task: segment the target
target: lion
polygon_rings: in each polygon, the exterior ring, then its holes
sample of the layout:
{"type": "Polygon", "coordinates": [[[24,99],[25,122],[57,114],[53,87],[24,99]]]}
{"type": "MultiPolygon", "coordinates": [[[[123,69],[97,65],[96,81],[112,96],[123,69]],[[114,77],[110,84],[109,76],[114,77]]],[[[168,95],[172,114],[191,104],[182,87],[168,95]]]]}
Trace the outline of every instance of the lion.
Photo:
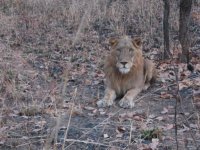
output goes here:
{"type": "Polygon", "coordinates": [[[134,38],[132,39],[127,36],[124,36],[120,38],[110,38],[109,42],[112,48],[111,54],[107,56],[104,67],[104,71],[106,80],[105,85],[106,85],[105,94],[104,98],[96,102],[98,107],[105,107],[113,105],[115,98],[122,97],[119,102],[119,106],[123,108],[133,108],[135,104],[134,100],[139,93],[143,90],[145,90],[149,87],[153,80],[155,80],[156,75],[156,71],[154,63],[150,60],[143,58],[142,51],[142,42],[140,38],[134,38]]]}

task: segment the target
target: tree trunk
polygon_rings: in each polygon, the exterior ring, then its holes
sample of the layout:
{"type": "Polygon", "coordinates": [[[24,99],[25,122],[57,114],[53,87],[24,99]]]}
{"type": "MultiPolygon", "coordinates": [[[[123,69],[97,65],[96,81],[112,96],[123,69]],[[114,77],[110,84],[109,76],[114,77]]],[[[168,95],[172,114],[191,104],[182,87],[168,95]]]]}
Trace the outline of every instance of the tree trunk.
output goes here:
{"type": "Polygon", "coordinates": [[[181,0],[180,3],[180,10],[179,31],[179,39],[182,47],[182,51],[181,62],[188,63],[189,63],[189,55],[190,41],[189,28],[190,18],[190,14],[192,6],[192,1],[194,0],[181,0]]]}
{"type": "Polygon", "coordinates": [[[163,23],[164,39],[164,59],[169,59],[171,54],[170,53],[169,37],[169,21],[170,5],[169,0],[163,0],[164,2],[164,16],[163,23]]]}

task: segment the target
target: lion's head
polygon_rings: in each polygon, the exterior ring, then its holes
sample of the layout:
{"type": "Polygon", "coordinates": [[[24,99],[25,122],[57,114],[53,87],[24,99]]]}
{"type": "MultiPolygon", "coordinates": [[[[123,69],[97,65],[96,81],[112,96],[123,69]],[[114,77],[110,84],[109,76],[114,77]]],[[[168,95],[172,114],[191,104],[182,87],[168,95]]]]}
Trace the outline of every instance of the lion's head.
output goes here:
{"type": "Polygon", "coordinates": [[[123,74],[127,74],[131,69],[134,64],[134,62],[137,56],[138,52],[141,48],[141,43],[142,43],[140,38],[136,38],[132,39],[127,36],[125,36],[119,39],[115,38],[111,38],[109,41],[110,45],[111,44],[113,51],[113,57],[117,57],[115,58],[116,62],[116,67],[118,68],[119,72],[123,74]]]}

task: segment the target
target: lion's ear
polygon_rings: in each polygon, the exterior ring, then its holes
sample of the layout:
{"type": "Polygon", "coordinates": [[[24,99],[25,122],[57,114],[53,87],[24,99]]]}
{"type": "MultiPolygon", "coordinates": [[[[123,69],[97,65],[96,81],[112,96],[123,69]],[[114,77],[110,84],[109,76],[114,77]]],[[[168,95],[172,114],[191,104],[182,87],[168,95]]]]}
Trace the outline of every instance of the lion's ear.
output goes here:
{"type": "Polygon", "coordinates": [[[133,45],[137,47],[141,47],[142,46],[142,42],[141,38],[134,38],[132,41],[133,45]]]}
{"type": "Polygon", "coordinates": [[[116,38],[110,38],[109,41],[110,45],[113,46],[117,45],[118,41],[118,39],[116,38]]]}

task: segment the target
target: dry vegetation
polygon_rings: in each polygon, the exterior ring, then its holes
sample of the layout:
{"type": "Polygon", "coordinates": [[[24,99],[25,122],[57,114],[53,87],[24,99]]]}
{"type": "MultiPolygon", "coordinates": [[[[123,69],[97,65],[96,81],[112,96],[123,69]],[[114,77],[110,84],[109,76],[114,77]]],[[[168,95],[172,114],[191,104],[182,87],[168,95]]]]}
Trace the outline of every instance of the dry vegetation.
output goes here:
{"type": "MultiPolygon", "coordinates": [[[[21,150],[34,149],[75,149],[139,149],[143,150],[158,149],[173,150],[179,145],[179,149],[198,149],[200,141],[200,104],[199,93],[200,82],[199,78],[200,72],[199,58],[200,52],[200,13],[198,0],[194,5],[190,30],[192,34],[191,61],[195,67],[194,73],[187,72],[184,64],[178,64],[173,60],[165,62],[160,61],[163,48],[162,22],[163,2],[158,0],[37,0],[0,0],[0,149],[5,150],[17,149],[21,150]],[[131,110],[125,110],[118,107],[103,109],[97,109],[95,102],[102,97],[104,91],[102,65],[102,60],[109,51],[108,38],[114,36],[123,35],[142,36],[144,53],[149,58],[156,60],[160,74],[160,79],[151,89],[142,93],[137,100],[138,104],[131,110]],[[174,72],[174,64],[179,67],[178,73],[174,72]],[[175,98],[181,102],[176,107],[175,98]],[[174,110],[178,110],[175,119],[174,110]]],[[[178,7],[176,2],[172,2],[170,21],[171,50],[175,59],[180,49],[178,41],[178,7]]]]}

